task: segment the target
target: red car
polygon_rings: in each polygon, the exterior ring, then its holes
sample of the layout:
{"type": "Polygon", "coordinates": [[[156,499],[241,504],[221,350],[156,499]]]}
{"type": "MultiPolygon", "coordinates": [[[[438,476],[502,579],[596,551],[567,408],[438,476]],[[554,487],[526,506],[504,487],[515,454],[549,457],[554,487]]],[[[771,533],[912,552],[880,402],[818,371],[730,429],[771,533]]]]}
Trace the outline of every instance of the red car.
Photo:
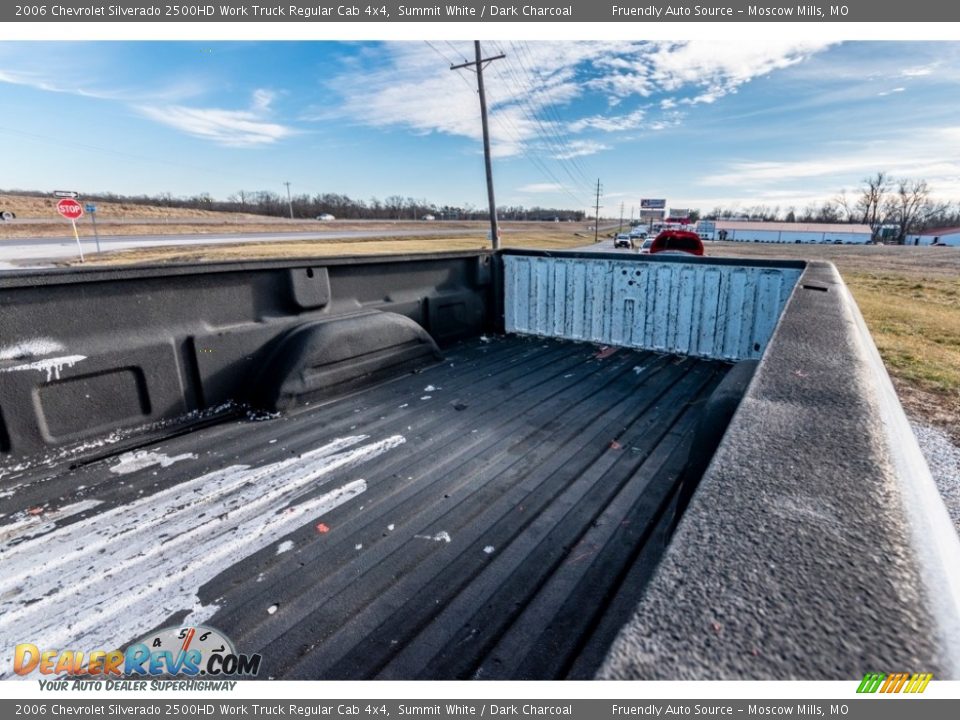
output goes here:
{"type": "Polygon", "coordinates": [[[658,234],[649,250],[650,254],[662,253],[664,252],[673,254],[684,253],[703,257],[704,253],[703,244],[699,236],[693,232],[678,230],[665,230],[658,234]]]}

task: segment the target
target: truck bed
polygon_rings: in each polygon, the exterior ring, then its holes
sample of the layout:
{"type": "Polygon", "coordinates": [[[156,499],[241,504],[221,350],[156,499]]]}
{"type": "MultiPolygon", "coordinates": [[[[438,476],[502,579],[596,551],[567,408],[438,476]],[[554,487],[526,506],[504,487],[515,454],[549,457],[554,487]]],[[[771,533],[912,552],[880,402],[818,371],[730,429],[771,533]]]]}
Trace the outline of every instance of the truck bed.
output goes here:
{"type": "MultiPolygon", "coordinates": [[[[0,474],[0,645],[9,651],[24,638],[45,647],[118,647],[173,624],[208,624],[224,632],[241,652],[263,654],[262,678],[534,678],[593,677],[618,629],[627,621],[662,548],[704,401],[731,367],[725,362],[550,339],[491,335],[454,345],[437,366],[284,416],[249,415],[74,468],[9,469],[0,474]]],[[[10,657],[3,657],[0,675],[10,675],[10,657]]]]}

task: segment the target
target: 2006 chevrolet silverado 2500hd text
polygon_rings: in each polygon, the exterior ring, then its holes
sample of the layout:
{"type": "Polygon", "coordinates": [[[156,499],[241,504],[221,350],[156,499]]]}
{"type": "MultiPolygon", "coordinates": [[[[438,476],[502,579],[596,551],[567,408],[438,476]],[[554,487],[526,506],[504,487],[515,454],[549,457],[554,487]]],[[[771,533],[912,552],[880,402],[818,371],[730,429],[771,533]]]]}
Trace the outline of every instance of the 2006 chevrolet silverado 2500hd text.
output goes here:
{"type": "Polygon", "coordinates": [[[921,669],[940,678],[958,678],[958,542],[859,312],[831,264],[571,252],[481,251],[424,255],[7,273],[0,282],[0,675],[12,678],[16,643],[55,648],[120,648],[163,627],[201,624],[222,630],[241,652],[262,654],[261,678],[857,678],[878,669],[921,669]]]}

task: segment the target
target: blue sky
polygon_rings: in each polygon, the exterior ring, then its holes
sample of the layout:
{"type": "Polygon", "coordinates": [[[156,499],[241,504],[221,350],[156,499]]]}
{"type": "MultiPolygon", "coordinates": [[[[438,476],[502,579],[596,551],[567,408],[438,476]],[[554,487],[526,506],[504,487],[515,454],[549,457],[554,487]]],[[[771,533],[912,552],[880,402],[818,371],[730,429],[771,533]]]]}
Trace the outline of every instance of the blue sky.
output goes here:
{"type": "MultiPolygon", "coordinates": [[[[665,197],[672,207],[801,206],[830,198],[881,168],[896,176],[926,178],[941,199],[960,200],[960,42],[825,42],[777,37],[765,40],[650,42],[484,42],[485,54],[506,53],[485,72],[490,105],[497,203],[585,208],[592,204],[592,187],[599,176],[604,188],[604,214],[613,215],[623,201],[627,214],[644,197],[665,197]]],[[[478,104],[473,75],[447,67],[472,55],[472,42],[422,42],[2,42],[0,53],[0,188],[190,194],[206,192],[223,199],[242,189],[283,191],[288,180],[294,193],[338,192],[361,198],[398,194],[443,203],[485,205],[478,104]]]]}

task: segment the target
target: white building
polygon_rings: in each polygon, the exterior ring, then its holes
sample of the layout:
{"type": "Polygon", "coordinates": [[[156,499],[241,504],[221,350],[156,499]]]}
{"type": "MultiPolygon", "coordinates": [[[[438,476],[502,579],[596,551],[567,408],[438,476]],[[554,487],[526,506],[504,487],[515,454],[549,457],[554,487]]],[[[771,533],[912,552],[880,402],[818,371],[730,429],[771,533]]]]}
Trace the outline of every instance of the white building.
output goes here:
{"type": "Polygon", "coordinates": [[[723,238],[729,241],[775,243],[823,243],[864,244],[871,240],[872,234],[869,226],[854,224],[800,223],[725,220],[716,220],[712,233],[708,233],[708,239],[717,240],[723,238]]]}
{"type": "Polygon", "coordinates": [[[946,245],[955,247],[960,246],[960,227],[949,227],[943,228],[925,230],[919,235],[912,234],[907,236],[904,244],[911,245],[931,245],[935,242],[941,245],[946,245]]]}

